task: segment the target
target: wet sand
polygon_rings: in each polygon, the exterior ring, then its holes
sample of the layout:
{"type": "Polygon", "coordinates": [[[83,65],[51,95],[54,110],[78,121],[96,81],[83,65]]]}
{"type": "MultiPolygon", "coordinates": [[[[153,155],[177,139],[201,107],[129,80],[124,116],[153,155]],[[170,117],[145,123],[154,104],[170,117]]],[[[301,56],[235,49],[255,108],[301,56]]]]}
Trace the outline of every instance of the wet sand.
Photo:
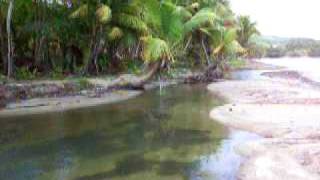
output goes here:
{"type": "MultiPolygon", "coordinates": [[[[80,86],[72,81],[37,81],[14,83],[11,84],[24,90],[31,86],[34,89],[38,91],[45,91],[34,93],[37,94],[43,94],[38,97],[27,98],[23,100],[18,99],[12,102],[7,102],[5,106],[2,110],[0,106],[0,118],[4,118],[10,116],[19,116],[23,115],[34,114],[63,111],[94,106],[113,103],[130,99],[142,94],[144,90],[109,89],[109,87],[112,83],[112,79],[94,78],[89,78],[85,80],[89,85],[91,89],[78,90],[74,90],[71,92],[63,92],[69,88],[65,88],[67,83],[72,84],[72,86],[80,86]],[[53,93],[47,93],[53,91],[58,92],[58,96],[53,93]]],[[[178,84],[178,80],[167,81],[159,82],[155,81],[145,84],[143,89],[148,90],[161,86],[168,86],[178,84]]]]}
{"type": "Polygon", "coordinates": [[[11,103],[4,109],[0,110],[0,118],[4,118],[10,116],[18,116],[32,114],[64,111],[72,109],[83,108],[87,107],[113,103],[130,99],[139,95],[143,92],[141,91],[137,91],[129,90],[131,91],[119,90],[115,90],[117,91],[108,92],[98,97],[76,96],[71,96],[55,98],[38,98],[26,100],[15,103],[11,103]]]}
{"type": "Polygon", "coordinates": [[[213,109],[210,115],[213,119],[233,128],[239,129],[256,133],[264,137],[264,139],[239,144],[235,150],[247,159],[242,165],[238,174],[238,179],[245,180],[256,180],[311,179],[320,179],[320,91],[316,84],[310,82],[296,73],[288,73],[283,70],[277,70],[266,73],[269,78],[253,80],[235,80],[216,83],[209,85],[208,89],[226,98],[230,104],[213,109]]]}

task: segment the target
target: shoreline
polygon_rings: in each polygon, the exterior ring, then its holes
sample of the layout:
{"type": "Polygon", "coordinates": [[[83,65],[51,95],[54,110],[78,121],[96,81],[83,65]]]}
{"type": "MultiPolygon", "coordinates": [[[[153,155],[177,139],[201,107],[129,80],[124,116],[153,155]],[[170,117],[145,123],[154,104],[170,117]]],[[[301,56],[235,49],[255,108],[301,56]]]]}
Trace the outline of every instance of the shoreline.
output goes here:
{"type": "Polygon", "coordinates": [[[99,97],[74,96],[70,96],[55,98],[36,98],[23,101],[16,103],[9,104],[9,107],[4,109],[0,111],[0,118],[13,117],[18,116],[38,114],[57,112],[61,112],[75,109],[79,109],[87,107],[92,107],[102,105],[110,104],[119,102],[134,98],[142,94],[144,91],[126,90],[117,90],[105,93],[99,97]]]}
{"type": "Polygon", "coordinates": [[[311,81],[296,72],[292,72],[284,69],[274,70],[261,66],[260,68],[252,67],[258,70],[265,69],[266,73],[262,74],[268,78],[258,79],[236,80],[229,80],[208,85],[209,90],[227,99],[228,104],[213,109],[210,114],[211,118],[229,127],[251,132],[260,135],[265,138],[260,140],[244,143],[237,146],[236,151],[246,158],[238,173],[238,179],[245,180],[254,180],[309,179],[320,179],[320,124],[317,117],[320,117],[320,93],[318,84],[311,81]]]}
{"type": "MultiPolygon", "coordinates": [[[[19,98],[9,101],[4,100],[6,105],[0,110],[0,118],[47,113],[69,111],[67,110],[79,109],[87,107],[91,107],[110,104],[119,102],[134,98],[142,94],[146,91],[153,89],[160,86],[160,82],[152,81],[146,84],[143,90],[119,89],[108,89],[111,80],[108,80],[100,78],[93,78],[91,79],[86,79],[86,88],[79,88],[80,84],[79,82],[69,81],[47,81],[30,83],[26,82],[9,84],[5,87],[14,89],[13,93],[7,90],[7,93],[11,96],[20,96],[21,93],[24,97],[22,101],[19,98]]],[[[179,80],[169,80],[161,83],[161,86],[168,86],[178,84],[179,80]]],[[[6,91],[2,91],[0,86],[0,98],[6,96],[6,91]]]]}

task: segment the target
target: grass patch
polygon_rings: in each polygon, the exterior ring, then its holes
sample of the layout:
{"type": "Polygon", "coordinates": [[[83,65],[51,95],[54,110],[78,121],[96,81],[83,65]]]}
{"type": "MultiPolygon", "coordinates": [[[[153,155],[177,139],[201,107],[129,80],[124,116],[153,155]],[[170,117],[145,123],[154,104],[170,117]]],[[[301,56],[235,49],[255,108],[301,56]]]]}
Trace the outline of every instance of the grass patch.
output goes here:
{"type": "Polygon", "coordinates": [[[229,64],[229,66],[233,69],[239,69],[245,67],[246,63],[245,60],[237,58],[233,59],[231,59],[228,64],[229,64]]]}

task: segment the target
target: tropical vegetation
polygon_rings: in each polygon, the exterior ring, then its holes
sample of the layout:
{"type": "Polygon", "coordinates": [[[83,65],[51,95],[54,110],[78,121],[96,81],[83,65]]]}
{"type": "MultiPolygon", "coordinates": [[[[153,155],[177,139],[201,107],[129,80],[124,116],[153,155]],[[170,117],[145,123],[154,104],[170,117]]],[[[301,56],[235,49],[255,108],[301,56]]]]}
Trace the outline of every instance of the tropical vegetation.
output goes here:
{"type": "Polygon", "coordinates": [[[296,57],[302,56],[319,57],[320,55],[320,41],[318,40],[311,39],[307,38],[290,38],[270,37],[262,37],[263,41],[269,44],[269,47],[265,50],[267,50],[265,56],[268,57],[281,57],[285,56],[296,57]]]}
{"type": "Polygon", "coordinates": [[[140,73],[144,76],[137,80],[140,84],[149,79],[157,72],[171,69],[179,66],[204,68],[214,66],[214,70],[222,71],[227,60],[246,54],[249,47],[248,43],[251,36],[258,33],[255,26],[247,16],[235,17],[227,0],[115,0],[1,0],[0,5],[0,67],[1,73],[9,78],[17,78],[22,74],[28,77],[63,77],[71,75],[80,76],[86,75],[117,74],[123,72],[140,73]]]}

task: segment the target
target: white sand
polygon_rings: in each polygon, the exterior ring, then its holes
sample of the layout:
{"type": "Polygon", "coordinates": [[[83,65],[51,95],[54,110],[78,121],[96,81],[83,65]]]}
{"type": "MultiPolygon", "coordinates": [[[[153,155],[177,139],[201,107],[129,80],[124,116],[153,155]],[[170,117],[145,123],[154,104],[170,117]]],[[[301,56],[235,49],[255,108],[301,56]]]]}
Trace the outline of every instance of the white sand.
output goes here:
{"type": "Polygon", "coordinates": [[[266,138],[258,141],[241,144],[237,147],[237,152],[242,155],[248,158],[241,168],[238,175],[239,179],[244,180],[307,180],[320,179],[320,100],[320,92],[314,88],[302,85],[293,80],[267,79],[263,80],[233,81],[219,82],[208,86],[209,90],[218,93],[227,99],[231,104],[226,105],[213,109],[210,115],[213,119],[222,123],[230,127],[236,128],[260,134],[266,138]]]}

